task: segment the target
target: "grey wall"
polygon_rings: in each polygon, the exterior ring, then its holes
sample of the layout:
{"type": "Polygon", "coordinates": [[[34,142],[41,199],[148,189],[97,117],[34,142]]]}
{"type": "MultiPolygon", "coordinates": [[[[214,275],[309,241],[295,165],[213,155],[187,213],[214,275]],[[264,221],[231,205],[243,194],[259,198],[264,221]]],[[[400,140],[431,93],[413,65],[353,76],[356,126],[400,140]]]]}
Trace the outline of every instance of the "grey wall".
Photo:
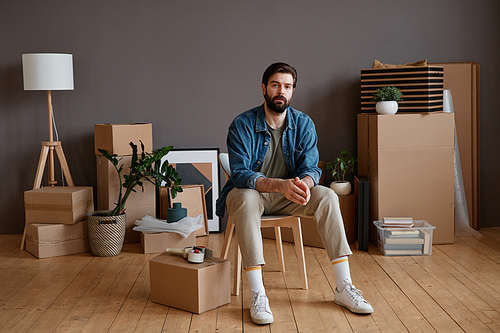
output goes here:
{"type": "Polygon", "coordinates": [[[481,205],[482,226],[500,226],[500,220],[496,217],[499,153],[500,137],[496,129],[499,118],[497,105],[500,71],[498,60],[500,52],[500,4],[497,0],[399,1],[315,1],[153,0],[134,1],[130,0],[83,1],[49,0],[44,1],[2,0],[0,5],[0,148],[2,179],[0,190],[0,233],[21,233],[24,225],[23,191],[31,189],[40,152],[40,141],[48,140],[48,128],[46,92],[23,91],[21,54],[32,52],[61,52],[74,54],[75,91],[53,91],[53,103],[59,134],[76,185],[96,185],[95,160],[93,150],[93,125],[97,123],[123,123],[140,121],[153,123],[155,148],[170,145],[179,148],[219,147],[225,152],[226,127],[235,115],[261,103],[260,81],[263,70],[273,61],[287,61],[299,71],[298,85],[292,104],[295,108],[305,111],[316,121],[319,137],[320,159],[329,161],[343,149],[356,153],[356,115],[359,111],[359,89],[360,69],[370,68],[374,59],[389,63],[401,63],[427,59],[431,62],[476,61],[481,64],[481,205]]]}

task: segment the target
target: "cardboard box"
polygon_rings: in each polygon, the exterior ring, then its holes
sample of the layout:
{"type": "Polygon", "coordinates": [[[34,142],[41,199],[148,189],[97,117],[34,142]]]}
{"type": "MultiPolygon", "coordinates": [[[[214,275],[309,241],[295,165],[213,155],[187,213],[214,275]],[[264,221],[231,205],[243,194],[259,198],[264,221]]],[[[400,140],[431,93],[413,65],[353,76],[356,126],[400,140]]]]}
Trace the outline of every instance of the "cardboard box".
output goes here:
{"type": "Polygon", "coordinates": [[[406,255],[431,255],[432,251],[433,229],[436,228],[425,221],[419,220],[421,221],[414,221],[415,225],[410,228],[384,228],[381,221],[374,221],[377,231],[378,248],[381,254],[389,256],[406,255]]]}
{"type": "Polygon", "coordinates": [[[141,153],[140,145],[140,141],[142,141],[145,147],[145,152],[151,152],[153,149],[152,128],[152,124],[148,123],[138,123],[134,124],[98,124],[94,125],[95,155],[101,155],[98,149],[105,149],[111,154],[116,154],[121,156],[126,155],[132,155],[132,149],[128,143],[132,142],[138,146],[138,152],[141,153]]]}
{"type": "Polygon", "coordinates": [[[41,188],[27,191],[24,192],[26,223],[52,223],[73,224],[85,220],[87,213],[94,210],[93,199],[93,192],[92,187],[72,186],[49,186],[41,188]]]}
{"type": "Polygon", "coordinates": [[[457,140],[460,156],[462,174],[470,226],[479,230],[480,224],[480,163],[479,159],[480,151],[480,140],[479,136],[480,130],[480,65],[473,62],[462,62],[460,63],[443,63],[431,64],[445,68],[444,89],[449,89],[451,92],[455,117],[457,140]]]}
{"type": "MultiPolygon", "coordinates": [[[[434,244],[454,243],[454,113],[441,113],[419,114],[414,113],[389,115],[358,114],[358,175],[369,176],[370,186],[370,222],[379,221],[385,216],[409,216],[417,220],[425,220],[436,227],[433,238],[434,244]]],[[[370,237],[372,243],[377,245],[375,225],[371,224],[370,237]]]]}
{"type": "MultiPolygon", "coordinates": [[[[355,194],[351,194],[346,196],[339,196],[340,206],[347,238],[349,243],[354,243],[356,239],[355,204],[355,194]]],[[[311,218],[301,218],[303,245],[324,248],[324,247],[321,237],[318,232],[316,222],[311,218]]],[[[291,228],[281,228],[282,240],[283,241],[294,243],[293,234],[291,228]]],[[[274,228],[261,228],[262,236],[266,238],[275,239],[275,235],[274,228]]]]}
{"type": "Polygon", "coordinates": [[[189,262],[180,256],[167,253],[163,253],[154,258],[149,261],[151,298],[153,302],[199,314],[231,302],[230,293],[230,261],[218,258],[206,259],[203,263],[195,264],[189,262]]]}
{"type": "Polygon", "coordinates": [[[403,100],[397,103],[399,104],[398,112],[430,112],[443,110],[443,82],[444,72],[443,67],[437,66],[407,66],[396,68],[387,68],[365,69],[361,70],[361,110],[364,112],[375,112],[375,106],[376,102],[371,101],[376,90],[384,86],[389,86],[393,85],[400,89],[403,94],[403,100]]]}
{"type": "Polygon", "coordinates": [[[196,236],[195,232],[191,233],[186,239],[181,235],[177,233],[171,232],[141,232],[141,244],[143,251],[143,253],[147,254],[152,253],[160,253],[165,252],[166,248],[183,248],[196,245],[196,236]]]}
{"type": "Polygon", "coordinates": [[[44,258],[67,255],[88,252],[90,251],[87,230],[87,220],[72,225],[62,224],[26,224],[26,250],[38,258],[44,258]]]}
{"type": "MultiPolygon", "coordinates": [[[[135,225],[135,221],[141,219],[147,215],[156,217],[156,192],[155,185],[148,182],[144,182],[144,191],[139,187],[136,188],[136,192],[132,192],[127,200],[125,206],[127,217],[125,238],[124,243],[131,243],[140,242],[140,233],[132,230],[135,225]]],[[[118,198],[120,181],[116,171],[112,164],[103,155],[96,155],[97,167],[97,204],[98,210],[106,210],[113,209],[118,198]]],[[[124,173],[128,172],[131,162],[131,156],[122,156],[120,163],[124,164],[122,175],[122,182],[124,173]]]]}

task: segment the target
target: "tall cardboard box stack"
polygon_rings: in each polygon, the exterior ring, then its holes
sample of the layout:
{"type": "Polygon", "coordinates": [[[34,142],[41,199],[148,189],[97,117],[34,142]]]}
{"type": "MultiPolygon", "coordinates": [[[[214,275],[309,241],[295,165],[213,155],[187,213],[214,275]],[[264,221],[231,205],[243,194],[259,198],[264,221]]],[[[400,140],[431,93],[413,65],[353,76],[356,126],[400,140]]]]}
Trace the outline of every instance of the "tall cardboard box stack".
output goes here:
{"type": "Polygon", "coordinates": [[[370,186],[370,241],[377,245],[376,237],[377,233],[372,221],[381,221],[383,217],[410,216],[417,220],[425,220],[434,227],[433,244],[454,243],[454,114],[438,112],[425,114],[413,113],[389,115],[367,114],[358,114],[358,175],[369,176],[370,186]]]}
{"type": "MultiPolygon", "coordinates": [[[[97,166],[97,206],[98,210],[108,210],[114,208],[118,197],[120,180],[114,167],[97,149],[105,149],[111,154],[117,154],[121,159],[120,164],[124,165],[122,175],[128,173],[131,162],[132,154],[132,149],[128,143],[132,142],[138,146],[138,153],[141,153],[140,140],[144,145],[145,152],[152,152],[153,148],[152,129],[152,124],[148,123],[139,123],[135,124],[98,124],[94,125],[94,130],[95,150],[97,166]]],[[[132,230],[136,220],[141,220],[145,215],[156,216],[156,211],[155,186],[148,182],[144,182],[144,192],[139,188],[136,192],[132,192],[126,203],[126,221],[125,243],[131,243],[140,242],[140,233],[132,230]]]]}
{"type": "Polygon", "coordinates": [[[68,186],[50,186],[42,188],[26,191],[24,195],[25,201],[26,229],[26,250],[39,258],[44,258],[85,252],[89,251],[86,214],[94,210],[92,187],[68,186]]]}

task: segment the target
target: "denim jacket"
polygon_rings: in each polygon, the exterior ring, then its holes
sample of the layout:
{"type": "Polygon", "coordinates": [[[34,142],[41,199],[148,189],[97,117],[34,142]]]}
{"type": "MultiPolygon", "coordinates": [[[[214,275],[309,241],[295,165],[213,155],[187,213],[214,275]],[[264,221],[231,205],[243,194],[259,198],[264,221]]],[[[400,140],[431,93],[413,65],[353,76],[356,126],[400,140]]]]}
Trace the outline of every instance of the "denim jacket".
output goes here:
{"type": "MultiPolygon", "coordinates": [[[[238,115],[229,126],[227,143],[231,172],[231,176],[226,183],[216,204],[216,214],[220,217],[224,217],[225,207],[225,201],[228,194],[234,187],[255,189],[256,181],[259,177],[266,177],[262,173],[254,171],[262,162],[267,152],[271,136],[267,129],[265,118],[264,104],[238,115]]],[[[317,186],[321,175],[321,169],[317,167],[319,159],[319,155],[317,147],[317,135],[313,121],[305,114],[290,107],[287,109],[286,124],[282,139],[284,159],[291,178],[297,177],[301,179],[309,175],[317,186]]]]}

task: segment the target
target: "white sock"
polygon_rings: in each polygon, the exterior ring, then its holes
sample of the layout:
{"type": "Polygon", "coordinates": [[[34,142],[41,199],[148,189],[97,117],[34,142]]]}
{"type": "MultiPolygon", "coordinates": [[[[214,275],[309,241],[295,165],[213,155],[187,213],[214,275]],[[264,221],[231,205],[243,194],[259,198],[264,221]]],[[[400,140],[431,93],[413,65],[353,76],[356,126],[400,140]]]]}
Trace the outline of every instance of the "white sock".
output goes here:
{"type": "Polygon", "coordinates": [[[256,265],[258,266],[253,266],[245,268],[246,275],[249,283],[250,289],[251,291],[256,292],[260,292],[264,294],[265,294],[265,288],[263,282],[262,272],[262,268],[261,265],[256,265]]]}
{"type": "Polygon", "coordinates": [[[350,283],[352,283],[349,266],[348,257],[349,256],[343,256],[335,259],[331,262],[336,281],[337,289],[338,291],[342,291],[344,287],[345,283],[345,279],[346,280],[350,283]]]}

